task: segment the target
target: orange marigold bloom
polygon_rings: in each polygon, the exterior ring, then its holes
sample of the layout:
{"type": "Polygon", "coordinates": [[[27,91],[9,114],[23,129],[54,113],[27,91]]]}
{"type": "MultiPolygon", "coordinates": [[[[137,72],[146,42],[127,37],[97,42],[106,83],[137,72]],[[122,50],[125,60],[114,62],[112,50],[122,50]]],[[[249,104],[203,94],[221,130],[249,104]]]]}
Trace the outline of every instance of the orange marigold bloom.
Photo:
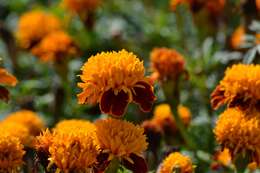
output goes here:
{"type": "Polygon", "coordinates": [[[19,140],[19,139],[15,137],[5,133],[2,131],[1,130],[0,137],[0,172],[7,173],[17,173],[21,172],[19,170],[23,163],[23,157],[25,153],[24,149],[23,151],[23,146],[19,140]]]}
{"type": "Polygon", "coordinates": [[[159,173],[171,173],[176,171],[174,170],[180,170],[180,173],[192,173],[193,171],[193,167],[191,159],[189,157],[185,156],[178,152],[173,152],[175,153],[170,154],[162,163],[159,169],[159,173]]]}
{"type": "Polygon", "coordinates": [[[100,5],[101,1],[102,0],[64,0],[64,4],[66,8],[67,8],[71,11],[73,12],[80,13],[88,11],[93,11],[100,5]]]}
{"type": "Polygon", "coordinates": [[[245,30],[244,26],[240,26],[233,32],[232,36],[231,34],[230,44],[233,49],[239,49],[244,42],[245,38],[245,30]]]}
{"type": "MultiPolygon", "coordinates": [[[[99,154],[99,148],[97,145],[95,135],[95,126],[91,123],[87,121],[81,120],[64,120],[57,124],[52,133],[47,130],[43,134],[36,138],[34,145],[40,158],[48,158],[49,162],[47,164],[50,169],[54,164],[56,168],[57,166],[56,172],[61,172],[68,173],[72,170],[78,172],[85,172],[89,171],[96,162],[97,155],[99,154]]],[[[41,162],[46,163],[46,159],[41,162]]]]}
{"type": "Polygon", "coordinates": [[[151,53],[150,57],[151,61],[152,70],[155,72],[152,74],[161,80],[170,79],[177,79],[185,70],[185,66],[184,68],[185,62],[185,61],[182,55],[175,50],[166,48],[155,48],[151,53]]]}
{"type": "Polygon", "coordinates": [[[13,122],[0,122],[0,131],[9,135],[9,136],[13,136],[17,138],[21,141],[22,144],[26,145],[30,145],[32,138],[27,127],[19,123],[13,122]]]}
{"type": "Polygon", "coordinates": [[[214,130],[216,137],[217,142],[221,144],[224,147],[229,149],[232,156],[234,156],[239,153],[244,153],[248,152],[249,155],[252,156],[252,160],[260,164],[260,135],[259,137],[260,129],[260,113],[256,111],[248,112],[244,112],[238,108],[229,108],[223,113],[222,113],[217,121],[216,126],[214,130]]]}
{"type": "Polygon", "coordinates": [[[95,124],[96,126],[97,140],[100,147],[104,152],[108,152],[110,155],[110,160],[114,157],[119,157],[123,159],[129,160],[131,161],[130,155],[133,154],[140,156],[147,148],[146,136],[144,134],[144,130],[142,127],[138,126],[126,121],[115,119],[109,118],[107,119],[103,119],[97,120],[95,124]]]}
{"type": "Polygon", "coordinates": [[[61,25],[59,19],[52,15],[42,11],[31,11],[22,15],[20,19],[18,24],[17,37],[20,44],[22,48],[27,48],[25,49],[31,48],[35,45],[44,37],[51,32],[61,29],[61,25]]]}
{"type": "MultiPolygon", "coordinates": [[[[172,113],[170,106],[167,104],[161,104],[157,106],[156,105],[154,112],[154,116],[152,120],[153,121],[160,125],[161,127],[162,128],[167,131],[173,132],[173,133],[177,131],[177,126],[173,116],[172,113]]],[[[184,125],[188,126],[190,123],[191,119],[191,115],[190,111],[187,107],[180,105],[178,107],[178,113],[184,124],[184,125]]]]}
{"type": "Polygon", "coordinates": [[[213,108],[216,109],[220,106],[224,104],[228,104],[229,107],[240,106],[244,107],[248,107],[248,104],[253,105],[257,104],[260,100],[260,89],[259,91],[260,83],[260,65],[254,65],[236,64],[226,70],[224,78],[220,82],[220,83],[216,88],[211,95],[211,103],[213,108]]]}
{"type": "Polygon", "coordinates": [[[4,120],[4,122],[13,122],[18,123],[23,125],[27,128],[32,136],[35,136],[39,134],[44,128],[44,123],[43,121],[38,114],[32,111],[28,110],[19,110],[21,111],[14,112],[8,115],[4,120]]]}
{"type": "Polygon", "coordinates": [[[82,74],[80,75],[82,82],[77,85],[84,90],[82,93],[78,94],[78,101],[80,104],[89,103],[99,103],[100,108],[102,112],[110,114],[118,117],[124,114],[129,103],[132,102],[139,104],[140,108],[144,111],[150,111],[155,98],[153,91],[153,88],[144,75],[145,70],[142,62],[132,53],[126,51],[126,50],[122,50],[118,52],[103,52],[89,58],[87,62],[83,65],[82,70],[82,74]]]}
{"type": "Polygon", "coordinates": [[[55,31],[45,36],[40,43],[32,49],[32,54],[39,57],[43,62],[59,62],[62,60],[67,57],[75,56],[76,55],[78,51],[76,46],[72,39],[69,35],[62,31],[55,31]]]}

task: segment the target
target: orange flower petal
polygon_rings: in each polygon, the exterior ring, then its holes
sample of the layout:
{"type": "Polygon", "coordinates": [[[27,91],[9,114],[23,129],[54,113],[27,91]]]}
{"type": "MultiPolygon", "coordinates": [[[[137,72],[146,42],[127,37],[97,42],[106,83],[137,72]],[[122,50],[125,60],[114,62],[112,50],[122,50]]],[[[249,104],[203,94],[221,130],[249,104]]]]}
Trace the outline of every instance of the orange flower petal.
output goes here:
{"type": "Polygon", "coordinates": [[[4,68],[0,68],[0,84],[12,86],[15,86],[17,84],[17,80],[15,76],[14,76],[8,72],[4,68]]]}

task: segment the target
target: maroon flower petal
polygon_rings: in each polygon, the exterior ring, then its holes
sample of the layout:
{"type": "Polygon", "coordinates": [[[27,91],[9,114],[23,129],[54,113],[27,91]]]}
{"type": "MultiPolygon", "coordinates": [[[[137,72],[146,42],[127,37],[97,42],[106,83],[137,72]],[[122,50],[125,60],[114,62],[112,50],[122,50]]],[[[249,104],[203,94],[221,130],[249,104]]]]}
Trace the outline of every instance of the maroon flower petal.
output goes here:
{"type": "Polygon", "coordinates": [[[107,91],[102,95],[100,103],[100,108],[103,113],[111,114],[111,115],[116,117],[120,117],[125,113],[127,106],[129,102],[129,94],[124,92],[122,89],[117,95],[115,95],[113,90],[111,89],[107,91]]]}
{"type": "Polygon", "coordinates": [[[2,100],[6,102],[8,102],[10,95],[9,97],[9,92],[5,87],[1,86],[0,86],[0,100],[2,100]]]}
{"type": "Polygon", "coordinates": [[[132,171],[134,172],[132,173],[147,173],[148,171],[148,169],[145,159],[141,157],[134,154],[131,154],[130,157],[132,159],[133,163],[130,162],[124,159],[122,162],[122,165],[126,167],[128,169],[132,171]]]}
{"type": "Polygon", "coordinates": [[[151,110],[154,100],[155,102],[155,97],[152,86],[148,83],[141,81],[143,82],[137,82],[134,88],[133,87],[134,92],[132,93],[133,95],[133,101],[138,104],[142,111],[147,112],[149,112],[151,110]]]}

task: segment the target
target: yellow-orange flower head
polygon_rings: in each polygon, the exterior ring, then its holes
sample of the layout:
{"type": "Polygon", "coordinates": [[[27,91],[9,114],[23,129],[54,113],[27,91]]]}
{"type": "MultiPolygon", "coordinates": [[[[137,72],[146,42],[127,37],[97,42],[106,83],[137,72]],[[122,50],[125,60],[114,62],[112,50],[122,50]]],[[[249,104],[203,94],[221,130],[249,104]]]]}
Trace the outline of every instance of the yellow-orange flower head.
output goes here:
{"type": "Polygon", "coordinates": [[[20,19],[18,24],[17,37],[21,47],[27,49],[31,48],[35,45],[44,37],[51,32],[61,29],[61,25],[59,19],[54,16],[45,12],[41,11],[31,11],[22,15],[20,19]]]}
{"type": "Polygon", "coordinates": [[[173,170],[180,170],[180,173],[192,173],[193,171],[193,167],[191,159],[189,157],[185,156],[178,152],[173,152],[175,153],[170,154],[162,163],[159,170],[159,173],[169,173],[176,172],[173,170]]]}
{"type": "Polygon", "coordinates": [[[185,61],[182,55],[175,50],[174,49],[164,48],[154,48],[150,56],[152,69],[154,72],[153,76],[157,76],[154,78],[159,78],[160,80],[173,79],[175,80],[176,79],[185,71],[185,66],[184,68],[185,62],[185,61]]]}
{"type": "Polygon", "coordinates": [[[46,163],[46,156],[49,161],[48,166],[50,169],[54,164],[57,168],[56,172],[63,171],[61,172],[67,173],[73,170],[79,172],[87,172],[96,162],[97,155],[99,154],[99,148],[97,144],[95,130],[95,125],[87,121],[83,120],[76,120],[66,120],[62,121],[56,125],[56,126],[51,133],[48,129],[35,139],[34,146],[40,158],[45,158],[42,163],[46,163]]]}
{"type": "Polygon", "coordinates": [[[32,54],[33,54],[38,57],[44,62],[59,62],[64,59],[68,57],[71,57],[76,55],[78,50],[74,42],[70,36],[64,32],[62,31],[56,31],[49,34],[45,37],[42,40],[39,44],[32,49],[32,54]]]}
{"type": "Polygon", "coordinates": [[[64,4],[66,8],[67,8],[71,11],[77,13],[81,13],[91,11],[93,11],[100,5],[101,1],[102,0],[64,0],[64,4]]]}
{"type": "Polygon", "coordinates": [[[60,130],[56,133],[54,133],[54,135],[52,139],[52,142],[49,148],[50,158],[49,157],[50,163],[50,165],[54,164],[58,167],[57,171],[61,171],[67,173],[73,170],[76,171],[80,172],[85,172],[89,169],[96,163],[96,159],[98,154],[98,147],[94,143],[93,136],[92,138],[91,133],[86,132],[84,133],[81,131],[72,131],[68,132],[66,129],[63,133],[60,128],[60,130]]]}
{"type": "Polygon", "coordinates": [[[24,149],[23,151],[23,146],[18,138],[15,137],[5,133],[2,131],[1,130],[0,137],[0,172],[7,173],[18,173],[20,172],[19,169],[22,165],[23,163],[23,156],[25,153],[24,149]]]}
{"type": "Polygon", "coordinates": [[[103,52],[89,58],[87,62],[83,65],[82,70],[82,74],[80,75],[82,82],[77,85],[83,89],[82,93],[78,94],[78,101],[80,104],[89,103],[99,103],[101,111],[115,116],[122,116],[126,110],[128,104],[131,102],[137,103],[143,111],[150,111],[155,98],[153,91],[153,88],[144,75],[145,70],[142,62],[132,53],[126,51],[126,50],[122,50],[118,52],[103,52]]]}
{"type": "Polygon", "coordinates": [[[245,30],[244,26],[239,26],[234,32],[231,36],[230,43],[231,47],[234,49],[239,49],[244,42],[245,40],[245,30]]]}
{"type": "Polygon", "coordinates": [[[256,111],[249,112],[245,113],[241,109],[237,108],[228,108],[225,112],[221,114],[216,124],[214,131],[216,138],[217,142],[221,144],[224,147],[228,148],[230,150],[232,157],[238,153],[242,153],[249,152],[252,156],[252,160],[257,162],[259,165],[260,159],[260,135],[259,137],[260,129],[260,113],[256,111]]]}
{"type": "Polygon", "coordinates": [[[146,136],[144,134],[144,130],[142,127],[138,126],[126,121],[116,119],[108,118],[109,119],[105,119],[97,120],[95,124],[96,126],[96,130],[98,143],[100,147],[103,151],[107,152],[110,154],[110,158],[115,157],[119,157],[128,160],[130,159],[130,154],[134,154],[140,156],[147,148],[146,136]]]}
{"type": "MultiPolygon", "coordinates": [[[[156,106],[154,111],[154,115],[152,119],[155,123],[161,126],[161,128],[167,131],[173,132],[173,133],[177,131],[177,126],[170,107],[168,104],[161,104],[157,106],[156,106]]],[[[188,126],[190,123],[191,119],[191,115],[190,111],[187,107],[180,105],[178,107],[178,113],[185,126],[188,126]]]]}
{"type": "Polygon", "coordinates": [[[27,127],[19,123],[13,122],[0,122],[0,131],[9,135],[17,138],[21,141],[22,144],[26,145],[30,145],[32,138],[27,127]]]}
{"type": "Polygon", "coordinates": [[[42,119],[41,119],[39,115],[32,111],[28,110],[19,110],[21,111],[14,112],[8,115],[4,120],[4,122],[15,122],[23,125],[27,128],[32,136],[35,136],[39,134],[44,128],[44,123],[42,119]]]}
{"type": "Polygon", "coordinates": [[[253,105],[257,104],[260,100],[260,65],[252,65],[238,64],[236,65],[231,66],[233,67],[227,69],[224,77],[220,83],[213,92],[211,96],[211,103],[213,108],[216,109],[220,106],[224,104],[226,104],[230,107],[238,106],[253,105]]]}

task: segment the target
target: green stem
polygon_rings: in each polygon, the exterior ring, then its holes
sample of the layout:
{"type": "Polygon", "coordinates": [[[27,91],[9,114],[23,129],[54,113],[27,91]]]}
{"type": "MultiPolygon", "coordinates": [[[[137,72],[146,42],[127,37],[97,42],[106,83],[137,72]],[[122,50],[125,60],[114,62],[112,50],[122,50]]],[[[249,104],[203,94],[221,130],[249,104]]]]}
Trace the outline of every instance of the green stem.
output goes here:
{"type": "Polygon", "coordinates": [[[118,158],[113,158],[110,163],[108,167],[105,171],[105,173],[117,173],[118,170],[120,166],[120,162],[118,158]]]}
{"type": "Polygon", "coordinates": [[[166,102],[169,104],[171,109],[178,128],[185,142],[189,147],[191,149],[196,149],[196,146],[192,139],[188,133],[178,113],[179,97],[179,80],[174,80],[176,81],[168,81],[162,84],[163,91],[166,98],[166,102]]]}

